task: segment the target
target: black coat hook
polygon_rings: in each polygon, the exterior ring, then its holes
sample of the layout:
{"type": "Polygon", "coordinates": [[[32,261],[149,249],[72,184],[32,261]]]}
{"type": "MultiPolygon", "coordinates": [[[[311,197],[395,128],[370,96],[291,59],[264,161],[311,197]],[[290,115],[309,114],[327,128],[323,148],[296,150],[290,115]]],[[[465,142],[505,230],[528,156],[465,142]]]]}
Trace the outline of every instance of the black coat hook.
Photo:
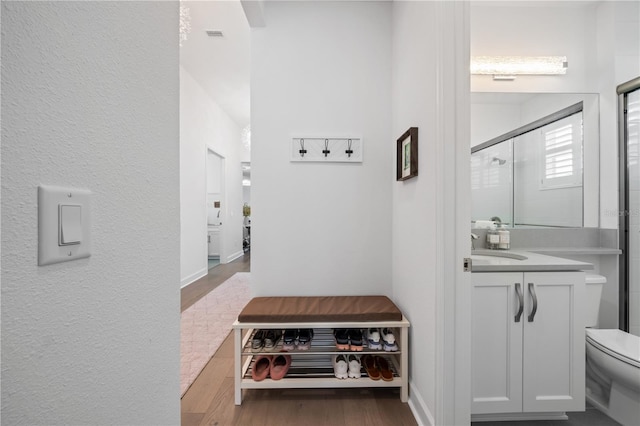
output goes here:
{"type": "Polygon", "coordinates": [[[328,148],[328,139],[325,139],[325,149],[321,152],[323,153],[326,158],[330,152],[330,150],[328,148]]]}
{"type": "Polygon", "coordinates": [[[304,147],[304,139],[301,138],[300,140],[300,144],[301,150],[300,148],[299,152],[302,158],[303,157],[305,156],[303,155],[307,153],[307,151],[304,147]]]}
{"type": "Polygon", "coordinates": [[[349,158],[350,158],[353,153],[352,146],[352,139],[348,139],[348,143],[347,150],[344,152],[347,153],[349,158]]]}

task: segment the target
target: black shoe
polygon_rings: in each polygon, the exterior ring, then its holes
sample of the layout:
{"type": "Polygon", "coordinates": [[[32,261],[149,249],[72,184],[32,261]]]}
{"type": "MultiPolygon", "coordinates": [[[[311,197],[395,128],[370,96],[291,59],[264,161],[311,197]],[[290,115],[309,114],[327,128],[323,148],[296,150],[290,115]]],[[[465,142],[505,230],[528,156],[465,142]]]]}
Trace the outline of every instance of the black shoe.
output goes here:
{"type": "Polygon", "coordinates": [[[361,329],[350,329],[348,330],[350,345],[350,350],[355,351],[363,351],[363,337],[361,329]]]}
{"type": "Polygon", "coordinates": [[[313,335],[313,330],[311,329],[300,329],[298,332],[298,339],[297,349],[303,350],[307,350],[310,348],[311,342],[313,335]]]}
{"type": "Polygon", "coordinates": [[[334,330],[334,334],[336,341],[336,348],[340,350],[349,350],[350,347],[349,342],[349,334],[348,329],[336,329],[334,330]]]}
{"type": "Polygon", "coordinates": [[[295,342],[297,338],[297,334],[298,330],[296,329],[286,329],[284,330],[283,341],[283,350],[294,350],[295,348],[296,343],[295,342]]]}

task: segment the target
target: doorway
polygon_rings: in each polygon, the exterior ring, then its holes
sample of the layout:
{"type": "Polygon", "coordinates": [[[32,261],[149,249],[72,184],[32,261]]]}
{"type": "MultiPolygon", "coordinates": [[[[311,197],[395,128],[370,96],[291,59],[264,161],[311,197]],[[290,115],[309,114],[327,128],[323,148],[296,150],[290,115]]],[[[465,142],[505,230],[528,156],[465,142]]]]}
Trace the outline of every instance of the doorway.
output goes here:
{"type": "Polygon", "coordinates": [[[207,249],[206,256],[209,269],[225,262],[226,257],[224,244],[226,209],[225,186],[225,158],[212,149],[208,147],[206,153],[206,182],[207,236],[207,249]]]}

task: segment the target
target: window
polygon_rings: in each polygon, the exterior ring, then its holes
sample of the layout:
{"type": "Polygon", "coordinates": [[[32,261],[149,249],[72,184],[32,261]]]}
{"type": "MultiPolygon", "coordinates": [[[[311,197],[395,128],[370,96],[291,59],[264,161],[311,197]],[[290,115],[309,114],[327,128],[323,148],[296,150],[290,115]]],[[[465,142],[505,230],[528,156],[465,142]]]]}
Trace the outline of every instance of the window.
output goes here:
{"type": "Polygon", "coordinates": [[[582,182],[582,113],[579,112],[544,126],[539,129],[541,133],[540,154],[540,190],[577,186],[581,186],[582,182]]]}

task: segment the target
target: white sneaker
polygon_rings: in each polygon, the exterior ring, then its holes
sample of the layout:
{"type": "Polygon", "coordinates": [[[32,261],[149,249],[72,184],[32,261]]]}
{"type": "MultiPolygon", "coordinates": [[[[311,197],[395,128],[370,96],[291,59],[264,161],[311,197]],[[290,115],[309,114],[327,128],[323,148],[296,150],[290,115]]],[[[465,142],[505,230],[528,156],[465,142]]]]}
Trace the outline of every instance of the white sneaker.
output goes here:
{"type": "Polygon", "coordinates": [[[369,348],[371,349],[378,350],[382,349],[382,343],[380,340],[380,334],[378,328],[370,328],[368,329],[367,330],[367,343],[369,348]]]}
{"type": "Polygon", "coordinates": [[[398,346],[395,342],[395,337],[392,330],[388,328],[383,328],[382,331],[382,337],[384,345],[384,350],[389,352],[392,351],[396,351],[398,350],[398,346]]]}
{"type": "Polygon", "coordinates": [[[334,357],[333,363],[334,373],[335,377],[341,379],[348,379],[348,365],[346,359],[344,355],[338,355],[334,357]]]}
{"type": "Polygon", "coordinates": [[[352,354],[350,354],[348,358],[348,365],[349,369],[348,373],[348,377],[351,378],[357,379],[361,377],[361,363],[358,357],[352,354]]]}

